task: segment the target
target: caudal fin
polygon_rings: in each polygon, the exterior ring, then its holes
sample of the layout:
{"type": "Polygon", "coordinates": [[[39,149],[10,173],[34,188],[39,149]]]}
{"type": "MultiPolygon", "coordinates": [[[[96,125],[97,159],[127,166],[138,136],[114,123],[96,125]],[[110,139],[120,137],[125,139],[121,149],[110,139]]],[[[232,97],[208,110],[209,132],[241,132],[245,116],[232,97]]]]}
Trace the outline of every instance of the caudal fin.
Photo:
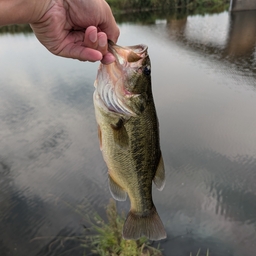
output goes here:
{"type": "Polygon", "coordinates": [[[145,215],[140,215],[133,213],[130,211],[124,224],[123,231],[123,238],[125,239],[129,239],[136,240],[145,235],[148,239],[153,240],[160,240],[166,238],[166,233],[162,222],[156,210],[155,206],[153,206],[153,207],[149,213],[145,215]]]}

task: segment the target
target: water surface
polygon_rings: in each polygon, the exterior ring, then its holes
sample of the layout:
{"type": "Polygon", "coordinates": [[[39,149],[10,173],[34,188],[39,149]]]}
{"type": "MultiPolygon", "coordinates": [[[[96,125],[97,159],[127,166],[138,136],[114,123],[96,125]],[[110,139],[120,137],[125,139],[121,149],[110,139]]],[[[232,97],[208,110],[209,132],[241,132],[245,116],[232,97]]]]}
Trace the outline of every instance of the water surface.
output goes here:
{"type": "MultiPolygon", "coordinates": [[[[119,22],[121,33],[119,45],[148,44],[152,65],[153,91],[160,124],[161,146],[166,168],[166,188],[160,193],[152,186],[155,204],[167,230],[168,238],[160,243],[165,255],[184,256],[194,253],[200,248],[204,254],[208,247],[212,256],[250,256],[255,254],[256,224],[256,89],[256,12],[240,12],[232,14],[223,13],[179,17],[169,15],[156,17],[153,22],[119,22]]],[[[99,149],[92,97],[98,64],[86,63],[54,56],[41,46],[33,34],[0,34],[0,41],[0,196],[0,255],[59,255],[82,255],[82,250],[76,242],[60,244],[55,237],[62,236],[68,237],[82,234],[87,215],[92,216],[96,212],[105,217],[105,208],[110,198],[107,181],[107,170],[99,149]],[[83,212],[84,216],[79,214],[78,210],[83,212]]],[[[118,202],[118,209],[128,211],[129,203],[118,202]]]]}

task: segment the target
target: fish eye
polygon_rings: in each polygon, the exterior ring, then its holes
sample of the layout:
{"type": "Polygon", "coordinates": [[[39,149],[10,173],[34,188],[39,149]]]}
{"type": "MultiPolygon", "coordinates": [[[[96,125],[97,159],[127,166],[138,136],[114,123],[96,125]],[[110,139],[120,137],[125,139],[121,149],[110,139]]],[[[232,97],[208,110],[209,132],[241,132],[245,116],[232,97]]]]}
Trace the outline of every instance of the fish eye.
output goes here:
{"type": "Polygon", "coordinates": [[[150,66],[145,66],[143,69],[143,73],[146,75],[150,75],[151,73],[151,71],[150,66]]]}

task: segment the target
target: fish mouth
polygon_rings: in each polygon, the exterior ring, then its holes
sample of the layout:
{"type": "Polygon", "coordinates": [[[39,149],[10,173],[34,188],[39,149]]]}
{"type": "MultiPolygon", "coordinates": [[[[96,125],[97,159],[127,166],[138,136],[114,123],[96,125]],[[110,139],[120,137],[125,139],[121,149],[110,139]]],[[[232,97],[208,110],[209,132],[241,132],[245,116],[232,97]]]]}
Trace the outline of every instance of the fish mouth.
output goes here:
{"type": "Polygon", "coordinates": [[[125,102],[129,100],[129,98],[134,97],[138,97],[140,94],[135,94],[127,90],[124,85],[124,80],[129,76],[128,72],[134,68],[138,67],[147,55],[147,45],[139,45],[124,47],[115,44],[109,40],[108,43],[108,48],[109,52],[115,55],[116,61],[108,65],[101,64],[99,68],[97,78],[94,85],[95,85],[98,97],[109,111],[128,116],[135,116],[137,115],[125,102]]]}
{"type": "Polygon", "coordinates": [[[123,47],[115,44],[110,40],[108,40],[108,51],[114,55],[116,59],[116,62],[120,64],[120,65],[129,64],[136,63],[140,60],[141,60],[147,56],[147,51],[148,47],[146,45],[142,44],[131,46],[123,47]]]}

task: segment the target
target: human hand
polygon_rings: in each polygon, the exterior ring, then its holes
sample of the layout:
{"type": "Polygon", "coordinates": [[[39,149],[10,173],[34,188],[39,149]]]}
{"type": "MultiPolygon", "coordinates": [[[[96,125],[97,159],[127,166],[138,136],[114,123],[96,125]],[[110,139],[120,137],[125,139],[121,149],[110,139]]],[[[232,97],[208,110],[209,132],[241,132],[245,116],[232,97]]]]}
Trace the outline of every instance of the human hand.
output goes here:
{"type": "Polygon", "coordinates": [[[30,23],[33,30],[39,41],[52,53],[63,57],[74,58],[83,61],[92,61],[90,62],[100,61],[105,64],[109,64],[115,60],[114,56],[108,52],[108,45],[107,40],[109,39],[115,42],[117,41],[119,35],[119,31],[109,5],[103,0],[50,0],[49,4],[41,16],[41,18],[30,23]]]}

